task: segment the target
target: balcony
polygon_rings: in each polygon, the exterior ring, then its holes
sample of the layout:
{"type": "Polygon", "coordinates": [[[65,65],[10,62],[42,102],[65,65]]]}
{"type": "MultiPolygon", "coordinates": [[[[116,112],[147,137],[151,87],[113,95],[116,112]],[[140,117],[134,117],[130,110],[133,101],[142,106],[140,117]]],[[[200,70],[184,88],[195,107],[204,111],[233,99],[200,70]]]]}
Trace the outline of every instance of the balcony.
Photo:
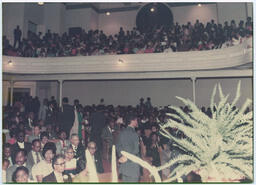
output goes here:
{"type": "MultiPolygon", "coordinates": [[[[63,57],[31,58],[3,56],[3,73],[7,75],[33,75],[34,77],[37,75],[43,76],[48,75],[48,77],[68,74],[71,75],[79,75],[84,74],[97,76],[100,74],[110,75],[122,78],[122,74],[133,74],[141,75],[147,73],[158,74],[159,78],[166,73],[172,73],[172,74],[198,72],[202,73],[206,72],[211,73],[209,72],[215,73],[214,71],[224,70],[224,71],[236,69],[237,70],[239,66],[248,65],[252,66],[252,48],[247,46],[251,40],[248,40],[239,45],[223,49],[210,50],[204,51],[193,51],[185,52],[163,53],[141,54],[119,55],[87,56],[63,57]]],[[[250,76],[252,75],[252,69],[250,76]]]]}

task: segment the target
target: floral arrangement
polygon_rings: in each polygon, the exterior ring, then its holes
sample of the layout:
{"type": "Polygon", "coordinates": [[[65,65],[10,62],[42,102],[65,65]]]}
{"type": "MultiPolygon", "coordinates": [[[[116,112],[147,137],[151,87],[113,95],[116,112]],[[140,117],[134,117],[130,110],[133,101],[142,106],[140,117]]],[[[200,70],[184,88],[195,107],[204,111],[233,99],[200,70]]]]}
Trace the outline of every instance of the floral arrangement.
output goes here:
{"type": "Polygon", "coordinates": [[[214,86],[210,104],[212,117],[208,116],[198,108],[193,102],[188,99],[177,97],[180,100],[192,111],[188,113],[184,113],[180,108],[173,106],[169,106],[178,114],[168,113],[168,115],[176,119],[169,119],[168,122],[160,125],[160,133],[174,142],[174,144],[185,152],[185,154],[181,154],[164,165],[159,167],[158,170],[162,170],[176,164],[177,166],[171,173],[166,181],[172,181],[176,179],[180,179],[181,176],[186,175],[192,171],[198,173],[201,177],[203,182],[234,182],[244,178],[253,179],[253,148],[252,144],[253,140],[253,124],[252,119],[253,111],[245,113],[247,108],[253,102],[248,98],[240,110],[234,107],[240,96],[241,83],[239,80],[235,98],[231,104],[227,102],[229,95],[224,95],[220,84],[214,86]],[[185,134],[186,138],[178,138],[172,135],[168,130],[170,128],[176,128],[185,134]],[[217,105],[214,101],[217,89],[218,85],[220,100],[217,105]]]}

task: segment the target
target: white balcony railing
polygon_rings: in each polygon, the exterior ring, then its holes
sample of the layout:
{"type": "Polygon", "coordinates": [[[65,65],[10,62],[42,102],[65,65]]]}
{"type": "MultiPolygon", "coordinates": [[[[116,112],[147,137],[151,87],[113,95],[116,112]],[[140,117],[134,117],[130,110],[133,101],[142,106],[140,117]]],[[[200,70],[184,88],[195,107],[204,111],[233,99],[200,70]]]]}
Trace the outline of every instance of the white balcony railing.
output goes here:
{"type": "Polygon", "coordinates": [[[117,55],[89,56],[61,57],[32,58],[3,56],[2,64],[4,73],[19,74],[60,74],[99,73],[107,73],[130,72],[148,72],[175,71],[221,69],[233,67],[245,64],[252,61],[252,48],[248,48],[248,41],[239,45],[223,49],[210,50],[204,51],[176,52],[172,53],[163,53],[141,54],[117,55]]]}

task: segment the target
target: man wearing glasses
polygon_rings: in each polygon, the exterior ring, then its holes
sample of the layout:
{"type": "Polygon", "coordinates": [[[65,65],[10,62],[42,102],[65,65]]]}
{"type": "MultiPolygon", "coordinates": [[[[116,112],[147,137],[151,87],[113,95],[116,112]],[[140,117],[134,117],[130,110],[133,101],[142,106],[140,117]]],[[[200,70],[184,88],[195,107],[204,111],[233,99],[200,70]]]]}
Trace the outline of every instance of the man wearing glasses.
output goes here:
{"type": "Polygon", "coordinates": [[[68,175],[64,175],[63,177],[63,173],[65,169],[65,163],[64,156],[62,155],[57,155],[53,158],[52,162],[52,166],[54,171],[47,176],[43,178],[43,182],[52,182],[59,183],[68,182],[72,182],[71,177],[68,175]]]}
{"type": "MultiPolygon", "coordinates": [[[[96,143],[94,141],[90,141],[88,144],[88,149],[91,155],[96,167],[97,173],[103,173],[104,171],[102,161],[98,151],[97,150],[96,143]]],[[[83,170],[85,170],[86,173],[88,167],[86,165],[86,161],[85,157],[81,157],[77,162],[77,165],[78,173],[82,171],[83,170]]]]}

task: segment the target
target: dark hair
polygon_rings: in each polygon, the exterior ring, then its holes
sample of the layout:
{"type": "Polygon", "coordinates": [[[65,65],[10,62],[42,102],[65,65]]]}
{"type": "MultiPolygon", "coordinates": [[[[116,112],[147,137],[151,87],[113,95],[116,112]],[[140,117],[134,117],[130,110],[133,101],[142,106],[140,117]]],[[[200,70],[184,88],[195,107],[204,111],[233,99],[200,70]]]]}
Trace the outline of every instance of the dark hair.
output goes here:
{"type": "Polygon", "coordinates": [[[25,138],[25,131],[20,129],[18,129],[15,131],[15,135],[16,139],[17,139],[20,133],[24,133],[23,134],[25,138]]]}
{"type": "Polygon", "coordinates": [[[58,133],[58,137],[59,136],[62,134],[60,133],[64,133],[63,132],[67,135],[66,131],[62,129],[60,129],[58,133]]]}
{"type": "Polygon", "coordinates": [[[15,135],[16,138],[17,132],[17,128],[14,128],[10,129],[10,130],[9,134],[12,139],[15,135]]]}
{"type": "Polygon", "coordinates": [[[52,154],[56,154],[56,147],[54,143],[53,142],[50,142],[46,143],[43,149],[42,154],[45,159],[45,153],[49,150],[50,150],[54,153],[52,154]]]}
{"type": "Polygon", "coordinates": [[[33,127],[39,127],[40,130],[41,128],[41,126],[37,123],[36,125],[35,123],[33,127]]]}
{"type": "Polygon", "coordinates": [[[57,154],[57,156],[56,154],[52,160],[52,167],[54,170],[54,165],[59,158],[61,158],[65,159],[65,156],[61,154],[57,154]]]}
{"type": "Polygon", "coordinates": [[[48,132],[45,131],[41,133],[40,136],[40,140],[44,139],[43,138],[43,137],[47,137],[49,140],[49,136],[48,132]]]}
{"type": "MultiPolygon", "coordinates": [[[[19,149],[21,148],[17,149],[18,150],[14,151],[14,159],[15,159],[18,154],[19,153],[21,152],[25,155],[23,156],[27,156],[27,153],[25,149],[19,149]]],[[[15,161],[16,160],[14,160],[14,161],[15,161]]]]}
{"type": "Polygon", "coordinates": [[[79,103],[79,101],[80,100],[76,99],[75,98],[74,103],[79,103]]]}
{"type": "Polygon", "coordinates": [[[115,122],[115,119],[113,117],[108,117],[110,118],[107,118],[106,123],[108,126],[111,122],[115,122]]]}
{"type": "Polygon", "coordinates": [[[63,103],[68,103],[69,101],[67,97],[65,97],[62,99],[63,103]]]}
{"type": "Polygon", "coordinates": [[[40,140],[39,139],[35,139],[32,141],[32,145],[33,145],[37,142],[41,143],[40,142],[40,140]]]}
{"type": "Polygon", "coordinates": [[[11,148],[11,144],[9,143],[5,143],[4,146],[4,148],[11,148]]]}
{"type": "Polygon", "coordinates": [[[13,172],[12,177],[12,181],[15,182],[16,182],[16,178],[18,177],[16,177],[18,172],[22,170],[28,175],[29,175],[29,171],[26,167],[22,166],[18,166],[20,167],[17,167],[15,171],[13,172]]]}
{"type": "Polygon", "coordinates": [[[137,115],[133,113],[129,113],[128,115],[127,113],[126,120],[126,124],[127,126],[130,125],[131,121],[137,119],[137,115]]]}
{"type": "Polygon", "coordinates": [[[202,182],[201,177],[201,176],[192,171],[186,176],[184,183],[185,182],[202,182]],[[188,176],[192,177],[191,178],[191,180],[188,180],[188,176]]]}
{"type": "Polygon", "coordinates": [[[157,136],[159,135],[155,132],[153,132],[150,134],[150,138],[152,138],[155,134],[157,136]]]}

